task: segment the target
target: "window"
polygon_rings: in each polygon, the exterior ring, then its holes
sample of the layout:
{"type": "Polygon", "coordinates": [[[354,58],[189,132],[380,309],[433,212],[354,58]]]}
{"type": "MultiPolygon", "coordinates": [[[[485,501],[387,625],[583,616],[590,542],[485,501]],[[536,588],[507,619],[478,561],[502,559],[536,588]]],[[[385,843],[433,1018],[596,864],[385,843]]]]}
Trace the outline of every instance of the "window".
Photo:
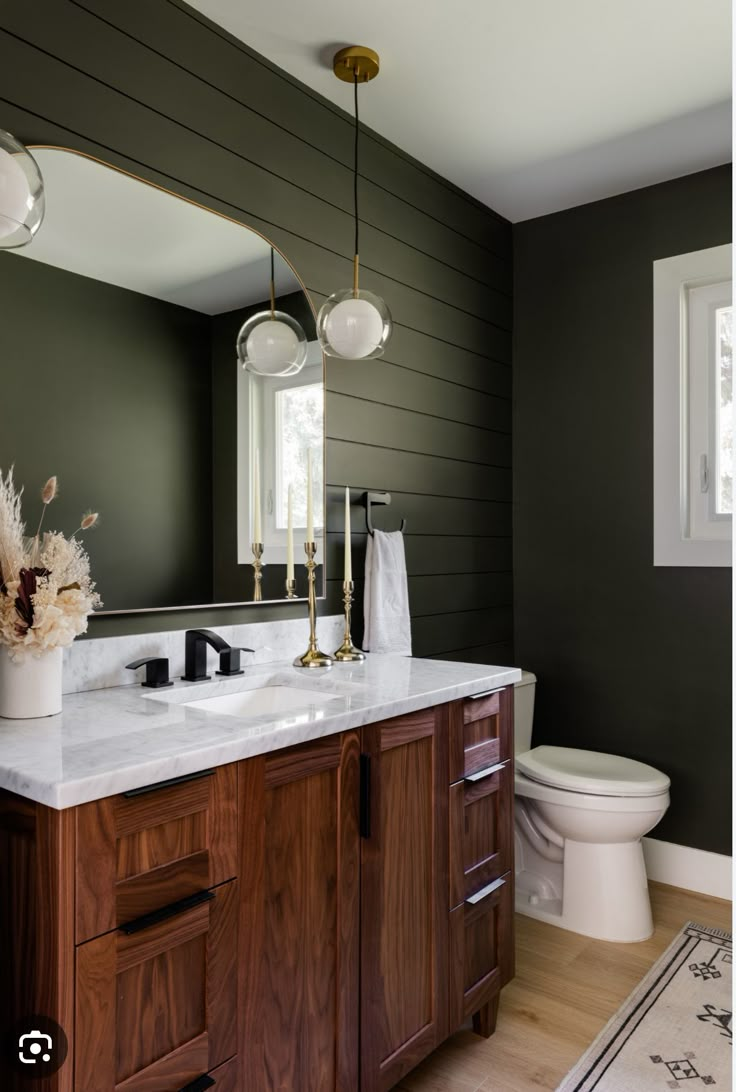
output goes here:
{"type": "MultiPolygon", "coordinates": [[[[320,376],[319,382],[302,385],[293,385],[275,391],[274,398],[273,431],[275,443],[275,493],[274,504],[275,528],[282,531],[287,528],[288,484],[305,482],[307,474],[306,453],[308,448],[312,453],[313,467],[313,480],[323,481],[322,465],[323,447],[323,384],[320,376]]],[[[293,523],[295,527],[306,528],[306,491],[296,487],[293,492],[293,523]]],[[[316,529],[323,527],[323,491],[317,488],[313,495],[313,518],[316,529]]]]}
{"type": "Polygon", "coordinates": [[[722,246],[654,262],[654,564],[677,566],[730,566],[733,475],[732,430],[732,321],[731,246],[722,246]]]}
{"type": "Polygon", "coordinates": [[[238,479],[237,498],[238,564],[249,564],[252,559],[251,544],[253,540],[251,487],[255,457],[258,450],[261,472],[261,506],[264,561],[270,564],[286,564],[288,485],[293,484],[293,519],[295,542],[304,541],[306,526],[306,494],[307,450],[311,451],[315,537],[319,541],[323,534],[324,514],[323,508],[324,390],[322,353],[318,341],[309,342],[306,364],[297,375],[285,377],[257,376],[238,367],[237,443],[238,479]]]}

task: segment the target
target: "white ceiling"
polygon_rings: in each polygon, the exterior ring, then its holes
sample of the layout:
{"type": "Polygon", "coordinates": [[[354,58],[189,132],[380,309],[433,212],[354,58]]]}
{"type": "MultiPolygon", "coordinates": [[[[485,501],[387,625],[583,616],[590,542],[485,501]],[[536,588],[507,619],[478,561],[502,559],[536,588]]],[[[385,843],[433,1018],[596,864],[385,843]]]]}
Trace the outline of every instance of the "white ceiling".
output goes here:
{"type": "MultiPolygon", "coordinates": [[[[268,299],[271,249],[264,239],[253,231],[77,154],[62,151],[40,149],[33,151],[44,178],[47,211],[41,228],[31,244],[17,250],[16,254],[207,314],[219,314],[268,299]]],[[[293,272],[277,253],[275,266],[277,295],[301,288],[293,272]]]]}
{"type": "Polygon", "coordinates": [[[344,0],[271,0],[265,5],[236,0],[189,0],[190,4],[275,63],[350,112],[352,89],[334,78],[329,63],[334,50],[345,44],[366,44],[380,52],[381,76],[361,92],[361,117],[367,125],[514,222],[727,162],[731,157],[731,0],[453,0],[452,4],[412,0],[374,0],[361,4],[344,0]]]}

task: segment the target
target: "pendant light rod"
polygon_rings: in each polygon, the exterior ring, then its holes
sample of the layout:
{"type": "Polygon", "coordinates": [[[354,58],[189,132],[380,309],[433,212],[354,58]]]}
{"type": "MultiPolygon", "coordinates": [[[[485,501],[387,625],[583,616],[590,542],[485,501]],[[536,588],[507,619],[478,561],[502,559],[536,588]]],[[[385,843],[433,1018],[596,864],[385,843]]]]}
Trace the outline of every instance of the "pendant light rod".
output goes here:
{"type": "Polygon", "coordinates": [[[357,299],[359,292],[359,186],[358,182],[359,168],[359,108],[358,85],[370,81],[378,75],[380,67],[379,55],[369,47],[359,46],[351,46],[336,52],[333,61],[333,71],[338,78],[346,82],[352,82],[354,86],[354,155],[353,186],[354,208],[354,248],[353,271],[353,294],[357,299]]]}
{"type": "Polygon", "coordinates": [[[271,316],[273,321],[275,318],[275,285],[274,262],[274,250],[271,246],[270,255],[270,294],[271,316]]]}
{"type": "Polygon", "coordinates": [[[358,182],[359,160],[359,116],[358,93],[359,69],[357,64],[354,70],[354,123],[355,127],[354,138],[354,282],[353,289],[355,297],[358,298],[359,286],[359,191],[358,182]]]}

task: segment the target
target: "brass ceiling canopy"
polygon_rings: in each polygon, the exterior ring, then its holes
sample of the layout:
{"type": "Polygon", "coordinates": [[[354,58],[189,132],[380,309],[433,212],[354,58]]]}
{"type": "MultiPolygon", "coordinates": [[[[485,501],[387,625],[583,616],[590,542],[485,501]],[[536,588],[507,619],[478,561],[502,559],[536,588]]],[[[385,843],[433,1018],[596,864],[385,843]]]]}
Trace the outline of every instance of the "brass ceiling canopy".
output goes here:
{"type": "Polygon", "coordinates": [[[379,55],[372,49],[362,46],[351,46],[342,49],[335,54],[333,61],[333,71],[338,78],[346,82],[354,83],[356,79],[360,82],[368,82],[378,75],[380,66],[379,55]]]}

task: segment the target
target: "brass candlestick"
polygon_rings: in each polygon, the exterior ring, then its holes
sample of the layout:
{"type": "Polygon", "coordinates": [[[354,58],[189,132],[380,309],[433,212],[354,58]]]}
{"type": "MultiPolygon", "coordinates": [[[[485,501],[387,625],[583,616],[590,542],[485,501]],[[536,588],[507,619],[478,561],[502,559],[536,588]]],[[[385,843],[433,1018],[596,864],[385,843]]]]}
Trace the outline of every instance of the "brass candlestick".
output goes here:
{"type": "Polygon", "coordinates": [[[261,559],[263,552],[263,544],[255,541],[251,546],[254,557],[252,564],[254,571],[254,586],[253,601],[258,602],[262,601],[262,564],[261,559]]]}
{"type": "Polygon", "coordinates": [[[290,579],[286,579],[285,583],[286,589],[286,599],[293,599],[297,598],[296,593],[296,582],[294,578],[290,579]]]}
{"type": "Polygon", "coordinates": [[[334,660],[341,662],[359,662],[365,659],[364,653],[355,647],[352,642],[351,631],[351,608],[354,586],[354,581],[344,580],[343,586],[345,624],[344,639],[342,644],[333,655],[334,660]]]}
{"type": "Polygon", "coordinates": [[[311,668],[329,668],[332,664],[332,658],[319,650],[316,637],[316,607],[315,574],[316,565],[314,558],[316,551],[316,543],[308,542],[303,545],[307,556],[306,566],[308,574],[308,608],[310,629],[309,644],[308,650],[301,656],[294,660],[294,667],[311,668]]]}

